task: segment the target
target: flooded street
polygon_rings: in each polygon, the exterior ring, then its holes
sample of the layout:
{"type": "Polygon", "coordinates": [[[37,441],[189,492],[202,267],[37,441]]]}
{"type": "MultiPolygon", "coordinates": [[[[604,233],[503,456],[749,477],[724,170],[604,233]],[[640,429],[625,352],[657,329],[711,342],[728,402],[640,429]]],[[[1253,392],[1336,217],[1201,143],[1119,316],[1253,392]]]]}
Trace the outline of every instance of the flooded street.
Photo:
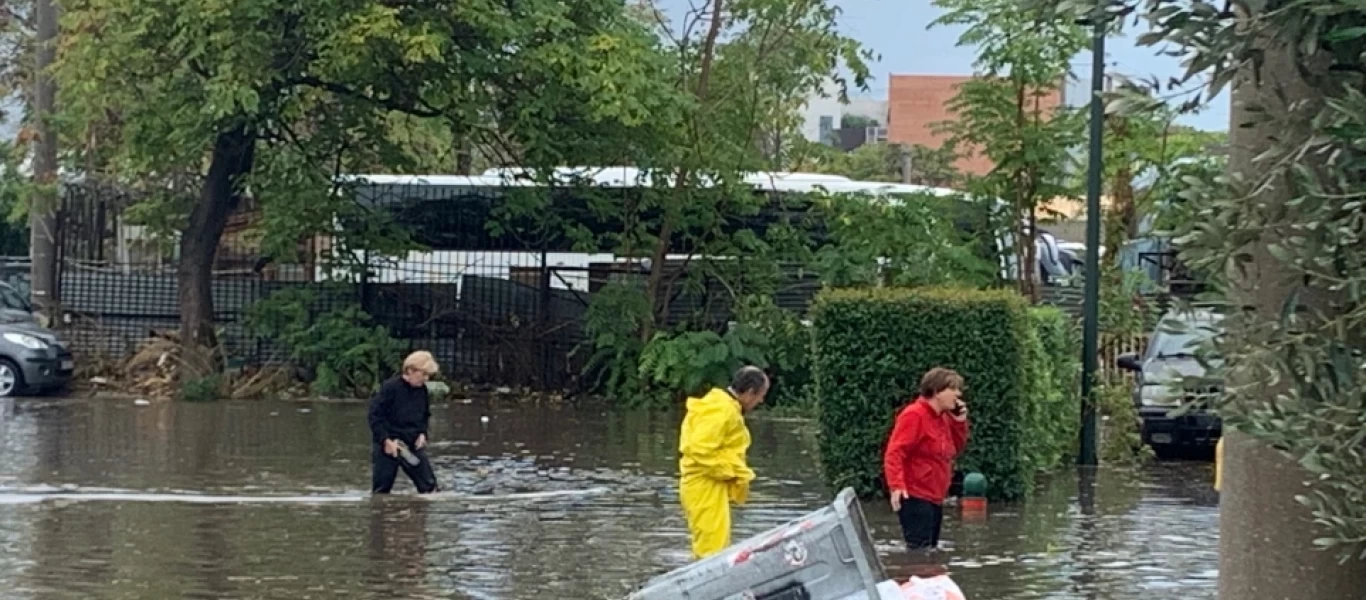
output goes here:
{"type": "MultiPolygon", "coordinates": [[[[673,480],[679,415],[479,402],[434,406],[431,455],[444,493],[420,499],[402,475],[391,498],[369,497],[369,434],[361,404],[226,403],[135,406],[131,402],[0,400],[0,587],[6,600],[225,598],[467,598],[476,599],[619,598],[647,577],[686,563],[688,542],[673,480]]],[[[945,526],[953,576],[972,600],[1215,598],[1218,509],[1209,464],[1175,464],[1129,473],[1067,474],[1055,477],[1025,506],[995,506],[984,522],[964,523],[950,510],[945,526]]],[[[829,502],[814,461],[815,429],[800,421],[754,419],[751,464],[759,475],[749,505],[736,511],[736,540],[775,526],[829,502]]],[[[894,574],[902,554],[895,522],[883,503],[866,506],[883,559],[894,574]]]]}

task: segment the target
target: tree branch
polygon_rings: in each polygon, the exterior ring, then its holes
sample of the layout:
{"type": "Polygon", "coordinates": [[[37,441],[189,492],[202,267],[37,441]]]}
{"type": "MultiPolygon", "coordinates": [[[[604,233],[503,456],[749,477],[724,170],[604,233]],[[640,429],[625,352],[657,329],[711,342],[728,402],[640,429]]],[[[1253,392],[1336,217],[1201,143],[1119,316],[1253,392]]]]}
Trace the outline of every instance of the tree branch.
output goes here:
{"type": "Polygon", "coordinates": [[[420,107],[400,101],[391,97],[379,97],[367,94],[343,84],[325,81],[316,77],[304,75],[294,78],[286,83],[286,87],[307,86],[330,92],[334,94],[367,101],[379,107],[419,117],[441,117],[443,112],[433,109],[420,107]]]}

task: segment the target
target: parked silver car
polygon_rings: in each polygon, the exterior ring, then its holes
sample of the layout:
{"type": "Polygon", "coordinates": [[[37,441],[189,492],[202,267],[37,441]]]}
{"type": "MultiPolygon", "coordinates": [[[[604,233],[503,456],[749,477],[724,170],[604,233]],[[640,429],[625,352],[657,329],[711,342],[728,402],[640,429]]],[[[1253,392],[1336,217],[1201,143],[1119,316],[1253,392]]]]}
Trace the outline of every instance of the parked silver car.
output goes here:
{"type": "Polygon", "coordinates": [[[1197,350],[1220,331],[1221,317],[1207,310],[1165,314],[1161,325],[1152,334],[1145,353],[1140,356],[1129,352],[1117,357],[1117,366],[1135,373],[1133,397],[1142,422],[1142,438],[1160,458],[1171,458],[1181,454],[1183,450],[1212,449],[1222,435],[1222,421],[1213,409],[1224,391],[1224,383],[1221,377],[1211,375],[1196,356],[1197,350]]]}
{"type": "Polygon", "coordinates": [[[54,332],[39,323],[28,300],[8,284],[0,283],[0,398],[32,393],[48,393],[65,389],[71,382],[74,369],[74,359],[70,351],[54,332]]]}

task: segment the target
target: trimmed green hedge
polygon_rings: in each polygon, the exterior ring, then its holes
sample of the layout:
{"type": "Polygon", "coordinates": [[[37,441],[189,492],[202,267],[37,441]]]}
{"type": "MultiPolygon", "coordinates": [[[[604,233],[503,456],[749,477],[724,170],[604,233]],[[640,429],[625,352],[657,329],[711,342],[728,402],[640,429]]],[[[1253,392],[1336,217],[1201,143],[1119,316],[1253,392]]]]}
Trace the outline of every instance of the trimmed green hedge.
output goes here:
{"type": "Polygon", "coordinates": [[[1079,403],[1071,381],[1076,377],[1074,337],[1064,315],[1052,309],[1033,309],[1014,292],[949,288],[826,290],[817,298],[813,311],[816,342],[813,368],[820,411],[820,447],[827,480],[833,487],[852,486],[862,495],[886,494],[882,479],[882,454],[896,411],[914,394],[922,374],[936,365],[952,368],[964,375],[972,417],[972,439],[957,468],[967,471],[980,471],[988,477],[992,498],[1017,500],[1030,492],[1036,472],[1055,467],[1073,449],[1079,403]]]}
{"type": "Polygon", "coordinates": [[[1026,441],[1026,448],[1035,470],[1047,470],[1057,467],[1064,461],[1075,457],[1079,448],[1080,422],[1080,390],[1081,354],[1080,331],[1077,321],[1056,307],[1031,307],[1029,311],[1030,322],[1039,344],[1028,342],[1033,350],[1030,363],[1039,367],[1030,369],[1030,397],[1033,401],[1027,403],[1031,438],[1026,441]]]}

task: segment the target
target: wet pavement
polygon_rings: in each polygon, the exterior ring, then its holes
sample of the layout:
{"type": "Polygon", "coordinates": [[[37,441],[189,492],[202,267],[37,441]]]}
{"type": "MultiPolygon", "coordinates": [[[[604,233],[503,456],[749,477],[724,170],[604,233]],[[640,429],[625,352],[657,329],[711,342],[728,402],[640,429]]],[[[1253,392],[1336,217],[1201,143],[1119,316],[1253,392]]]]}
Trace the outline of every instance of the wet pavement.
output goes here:
{"type": "MultiPolygon", "coordinates": [[[[0,588],[6,600],[225,598],[469,598],[473,599],[620,598],[647,577],[686,563],[688,542],[673,483],[678,415],[492,402],[455,402],[434,408],[431,452],[444,492],[419,498],[402,474],[392,497],[371,499],[364,406],[353,404],[226,403],[137,406],[127,401],[0,400],[0,588]]],[[[1068,473],[1051,478],[1028,505],[994,506],[985,522],[964,522],[950,509],[944,531],[953,576],[972,600],[1214,598],[1217,560],[1217,504],[1208,463],[1158,465],[1139,472],[1068,473]]],[[[814,462],[815,429],[800,421],[754,418],[751,464],[759,474],[749,505],[736,512],[736,540],[788,521],[830,501],[814,462]]],[[[896,524],[882,503],[866,506],[883,561],[893,574],[906,571],[896,524]]]]}

